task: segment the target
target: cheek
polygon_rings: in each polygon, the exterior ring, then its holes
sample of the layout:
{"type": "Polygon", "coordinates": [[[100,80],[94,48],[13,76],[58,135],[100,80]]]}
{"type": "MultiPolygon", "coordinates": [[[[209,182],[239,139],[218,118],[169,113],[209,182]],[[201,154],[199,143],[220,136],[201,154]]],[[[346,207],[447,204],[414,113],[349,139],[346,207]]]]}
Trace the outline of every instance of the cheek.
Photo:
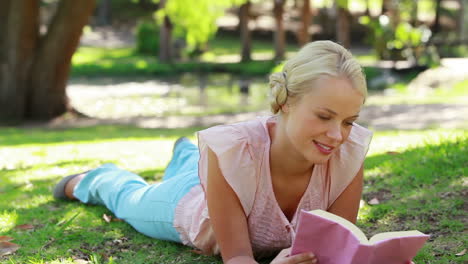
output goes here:
{"type": "Polygon", "coordinates": [[[342,141],[341,143],[345,142],[349,136],[351,131],[352,127],[344,127],[342,130],[342,141]]]}

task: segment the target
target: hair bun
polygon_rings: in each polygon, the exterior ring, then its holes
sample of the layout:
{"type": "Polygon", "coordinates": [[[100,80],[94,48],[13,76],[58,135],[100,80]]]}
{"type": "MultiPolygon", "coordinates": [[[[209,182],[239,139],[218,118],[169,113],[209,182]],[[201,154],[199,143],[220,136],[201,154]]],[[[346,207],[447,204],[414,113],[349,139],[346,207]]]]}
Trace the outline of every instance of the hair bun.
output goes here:
{"type": "Polygon", "coordinates": [[[286,73],[282,72],[278,72],[271,74],[269,79],[270,93],[270,104],[272,112],[275,114],[280,110],[281,106],[285,104],[287,100],[287,84],[286,73]]]}

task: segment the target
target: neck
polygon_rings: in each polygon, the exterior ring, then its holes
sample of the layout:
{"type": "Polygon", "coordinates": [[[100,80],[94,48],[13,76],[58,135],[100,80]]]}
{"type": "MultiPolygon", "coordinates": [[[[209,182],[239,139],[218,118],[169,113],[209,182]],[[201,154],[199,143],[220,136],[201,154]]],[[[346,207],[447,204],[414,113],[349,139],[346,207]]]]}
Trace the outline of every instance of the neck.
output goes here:
{"type": "Polygon", "coordinates": [[[284,180],[290,181],[292,176],[295,179],[302,179],[305,177],[310,177],[313,169],[314,165],[308,161],[294,149],[286,135],[285,130],[281,116],[280,115],[277,122],[268,127],[271,141],[270,152],[270,165],[271,175],[275,175],[275,177],[282,178],[284,177],[284,180]]]}

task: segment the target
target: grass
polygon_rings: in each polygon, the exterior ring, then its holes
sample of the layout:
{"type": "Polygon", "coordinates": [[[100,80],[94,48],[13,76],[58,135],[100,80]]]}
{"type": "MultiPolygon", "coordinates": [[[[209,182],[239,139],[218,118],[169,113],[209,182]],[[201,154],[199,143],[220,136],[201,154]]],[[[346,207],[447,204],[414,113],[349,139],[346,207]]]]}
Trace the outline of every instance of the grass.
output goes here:
{"type": "Polygon", "coordinates": [[[263,75],[270,72],[273,67],[277,64],[273,60],[230,63],[200,62],[193,61],[170,64],[159,63],[155,57],[135,54],[131,48],[119,48],[111,49],[91,47],[80,47],[72,59],[72,68],[71,73],[72,77],[116,76],[164,76],[173,75],[185,72],[230,72],[235,74],[250,75],[263,75]]]}
{"type": "MultiPolygon", "coordinates": [[[[0,141],[2,145],[0,152],[0,195],[0,235],[12,236],[21,247],[15,254],[0,257],[0,263],[73,263],[73,259],[83,259],[98,263],[220,263],[220,258],[199,256],[186,247],[145,237],[123,222],[104,222],[103,214],[112,215],[107,209],[99,206],[87,206],[77,203],[55,201],[51,195],[52,186],[64,175],[80,172],[110,161],[126,169],[136,172],[151,182],[161,178],[164,169],[169,160],[173,141],[180,136],[188,136],[195,141],[194,132],[201,128],[175,129],[145,129],[123,126],[97,126],[61,130],[39,129],[0,128],[0,141]],[[22,230],[14,227],[29,223],[35,227],[31,230],[22,230]]],[[[375,197],[381,201],[378,205],[365,204],[360,210],[359,224],[369,236],[378,232],[411,229],[417,229],[431,235],[431,239],[415,258],[415,263],[462,263],[468,260],[467,256],[454,255],[468,247],[468,238],[465,231],[467,215],[465,202],[468,170],[468,132],[459,130],[431,130],[406,132],[376,132],[366,163],[365,186],[363,198],[366,202],[375,197]]]]}
{"type": "MultiPolygon", "coordinates": [[[[208,43],[209,51],[205,52],[199,59],[186,62],[180,62],[171,64],[159,63],[156,55],[152,56],[136,54],[134,48],[105,48],[81,46],[74,55],[72,61],[72,76],[76,77],[80,76],[133,76],[137,75],[150,76],[156,75],[163,76],[178,74],[184,72],[228,72],[236,74],[249,75],[264,75],[269,73],[277,64],[273,59],[273,52],[274,48],[272,42],[268,41],[256,40],[252,42],[252,53],[255,60],[250,62],[240,63],[238,58],[241,48],[240,43],[237,38],[227,36],[220,38],[215,38],[208,43]]],[[[285,48],[289,52],[296,51],[298,46],[290,44],[285,48]]]]}
{"type": "MultiPolygon", "coordinates": [[[[119,48],[108,48],[84,46],[79,47],[75,53],[72,60],[72,77],[115,76],[160,76],[175,75],[186,72],[212,73],[213,72],[226,72],[243,75],[266,75],[272,72],[278,64],[274,59],[274,47],[273,42],[262,40],[254,40],[252,43],[252,53],[253,61],[240,63],[240,56],[241,44],[238,38],[230,36],[224,36],[212,39],[208,44],[208,50],[197,59],[189,61],[173,63],[171,64],[159,63],[156,54],[154,56],[137,54],[133,47],[119,48]]],[[[377,61],[375,55],[371,54],[357,54],[356,57],[363,63],[373,63],[377,61]]],[[[297,51],[299,47],[295,44],[289,43],[286,47],[286,57],[297,51]]],[[[373,77],[375,74],[373,69],[366,69],[366,73],[373,77]]]]}

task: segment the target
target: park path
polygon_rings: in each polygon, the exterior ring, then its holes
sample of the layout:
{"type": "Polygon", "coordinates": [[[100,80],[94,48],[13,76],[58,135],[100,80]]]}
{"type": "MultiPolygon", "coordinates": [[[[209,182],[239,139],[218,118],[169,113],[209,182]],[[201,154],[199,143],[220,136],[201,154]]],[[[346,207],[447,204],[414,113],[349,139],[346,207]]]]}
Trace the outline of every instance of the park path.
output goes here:
{"type": "MultiPolygon", "coordinates": [[[[437,128],[451,128],[468,129],[468,105],[462,104],[428,104],[408,105],[399,104],[395,105],[385,105],[381,106],[373,105],[365,107],[360,114],[359,123],[374,130],[407,130],[437,128]]],[[[224,124],[238,122],[269,114],[267,110],[266,111],[253,112],[234,114],[222,114],[203,116],[180,116],[158,117],[131,117],[112,119],[106,119],[75,117],[59,118],[41,126],[52,128],[59,128],[82,127],[98,125],[131,125],[146,128],[179,128],[197,126],[205,127],[220,124],[224,124]]]]}
{"type": "MultiPolygon", "coordinates": [[[[383,103],[369,105],[364,107],[360,114],[359,123],[374,130],[405,130],[437,128],[449,128],[468,129],[468,93],[455,103],[421,104],[385,104],[385,99],[385,95],[374,95],[384,98],[383,103]]],[[[234,114],[222,114],[202,116],[172,116],[166,117],[148,116],[120,117],[112,119],[75,117],[69,118],[59,118],[45,125],[51,127],[77,127],[106,124],[132,125],[147,128],[177,128],[198,126],[203,127],[238,122],[269,114],[266,110],[264,111],[234,114]]],[[[74,98],[83,98],[90,95],[102,98],[116,96],[142,96],[151,95],[169,89],[168,84],[157,80],[135,81],[124,81],[117,84],[103,85],[94,79],[92,83],[85,80],[76,83],[72,80],[68,87],[68,94],[73,105],[74,98]]],[[[415,93],[423,93],[443,83],[446,87],[462,80],[468,80],[468,59],[445,59],[442,66],[434,69],[430,69],[422,73],[411,83],[409,88],[415,93]]],[[[113,83],[111,79],[102,78],[103,83],[113,83]]],[[[373,94],[367,100],[372,102],[373,94]]]]}
{"type": "MultiPolygon", "coordinates": [[[[359,123],[374,130],[405,130],[439,128],[449,128],[468,129],[468,93],[459,103],[427,104],[376,104],[365,106],[360,114],[359,123]]],[[[100,118],[68,116],[54,120],[45,124],[26,124],[26,126],[39,126],[55,128],[78,127],[109,124],[118,125],[130,125],[147,128],[178,128],[198,126],[203,127],[238,122],[269,114],[267,110],[263,111],[233,114],[223,114],[200,116],[170,116],[166,117],[148,116],[139,116],[108,118],[100,118]]],[[[133,81],[125,81],[118,84],[103,85],[94,79],[91,83],[83,79],[77,83],[70,81],[68,88],[68,94],[73,106],[73,100],[84,99],[88,96],[104,98],[117,95],[126,97],[151,95],[169,89],[167,83],[151,80],[137,82],[133,81]]],[[[457,79],[453,74],[454,70],[448,70],[445,65],[437,70],[431,69],[420,75],[423,76],[429,74],[431,78],[417,78],[411,89],[424,91],[432,86],[432,82],[445,83],[457,79]]],[[[468,59],[456,61],[455,67],[468,70],[468,59]]],[[[468,79],[468,72],[462,73],[460,79],[468,79]]],[[[373,94],[367,99],[372,102],[373,94]]],[[[111,81],[103,78],[104,83],[111,81]]]]}

